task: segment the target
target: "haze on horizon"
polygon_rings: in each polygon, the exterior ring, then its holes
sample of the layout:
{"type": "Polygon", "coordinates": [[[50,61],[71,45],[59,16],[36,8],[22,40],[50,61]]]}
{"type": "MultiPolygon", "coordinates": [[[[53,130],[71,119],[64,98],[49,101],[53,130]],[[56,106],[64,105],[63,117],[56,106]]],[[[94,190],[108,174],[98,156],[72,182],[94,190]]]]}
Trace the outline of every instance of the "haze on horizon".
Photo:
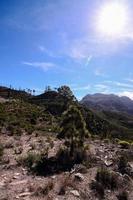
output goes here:
{"type": "Polygon", "coordinates": [[[133,11],[133,2],[130,0],[111,0],[107,2],[106,0],[56,0],[25,0],[21,1],[15,0],[0,0],[0,53],[1,57],[0,62],[0,85],[12,85],[17,88],[29,88],[34,89],[39,92],[44,91],[45,86],[49,85],[54,88],[63,85],[69,85],[78,99],[89,93],[112,93],[127,96],[133,99],[133,18],[132,9],[133,11]]]}

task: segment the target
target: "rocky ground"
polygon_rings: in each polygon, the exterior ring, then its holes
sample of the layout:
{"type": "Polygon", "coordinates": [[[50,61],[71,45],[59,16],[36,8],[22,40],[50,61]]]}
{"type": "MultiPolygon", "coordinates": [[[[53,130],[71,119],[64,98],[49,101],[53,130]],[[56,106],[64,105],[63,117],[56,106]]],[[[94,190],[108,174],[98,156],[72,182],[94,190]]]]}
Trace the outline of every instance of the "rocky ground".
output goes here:
{"type": "Polygon", "coordinates": [[[89,146],[88,154],[89,154],[88,162],[86,166],[80,165],[75,165],[70,172],[63,172],[50,176],[44,177],[40,176],[36,176],[30,173],[27,169],[22,166],[18,165],[17,161],[20,157],[25,155],[29,152],[38,152],[51,146],[48,154],[50,158],[56,153],[62,142],[55,137],[51,134],[43,136],[36,136],[36,134],[28,135],[24,134],[20,136],[8,136],[5,134],[0,134],[0,141],[4,147],[4,154],[0,164],[0,200],[13,200],[17,199],[22,200],[39,200],[43,199],[50,200],[88,200],[86,199],[94,200],[99,198],[95,190],[92,190],[90,186],[95,179],[96,174],[97,170],[100,166],[106,166],[110,171],[114,171],[119,180],[119,188],[113,191],[106,189],[104,198],[108,200],[118,200],[118,194],[123,191],[127,191],[128,197],[129,200],[133,200],[133,181],[132,177],[133,173],[133,163],[131,158],[128,166],[130,166],[131,176],[126,174],[123,175],[118,172],[116,166],[118,155],[123,151],[127,153],[132,156],[133,152],[132,149],[122,150],[120,146],[115,143],[110,142],[106,140],[105,141],[95,140],[90,139],[86,142],[89,146]]]}

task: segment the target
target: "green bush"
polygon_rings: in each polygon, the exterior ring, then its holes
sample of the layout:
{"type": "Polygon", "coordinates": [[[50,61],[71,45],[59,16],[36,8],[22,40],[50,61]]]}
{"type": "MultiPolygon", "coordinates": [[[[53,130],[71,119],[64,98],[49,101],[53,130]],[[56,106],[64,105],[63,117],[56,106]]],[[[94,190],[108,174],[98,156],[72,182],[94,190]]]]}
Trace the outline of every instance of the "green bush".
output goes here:
{"type": "Polygon", "coordinates": [[[113,173],[104,168],[102,168],[98,170],[96,176],[96,180],[97,182],[102,184],[104,188],[110,189],[112,190],[116,189],[118,184],[117,180],[117,176],[113,173]]]}
{"type": "Polygon", "coordinates": [[[126,141],[121,141],[121,140],[117,143],[122,147],[120,148],[127,149],[130,147],[130,143],[126,141]]]}
{"type": "Polygon", "coordinates": [[[102,184],[96,181],[93,181],[90,186],[91,189],[97,194],[99,194],[97,195],[101,198],[99,199],[104,199],[104,193],[105,195],[104,186],[102,184]]]}
{"type": "Polygon", "coordinates": [[[128,165],[128,160],[126,156],[127,155],[123,155],[119,158],[118,163],[118,171],[122,174],[124,174],[128,171],[126,169],[128,165]]]}

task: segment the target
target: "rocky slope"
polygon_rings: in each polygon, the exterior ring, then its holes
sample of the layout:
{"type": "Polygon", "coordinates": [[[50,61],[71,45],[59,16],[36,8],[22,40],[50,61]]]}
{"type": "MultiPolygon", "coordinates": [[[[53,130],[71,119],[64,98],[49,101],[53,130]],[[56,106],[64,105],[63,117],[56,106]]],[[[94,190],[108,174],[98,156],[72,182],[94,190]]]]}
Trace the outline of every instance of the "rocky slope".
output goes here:
{"type": "Polygon", "coordinates": [[[34,133],[30,136],[24,133],[20,136],[9,136],[0,134],[0,140],[3,145],[4,149],[4,154],[2,159],[0,163],[0,200],[13,200],[17,199],[24,200],[43,200],[41,199],[50,200],[89,200],[87,199],[94,200],[101,199],[98,188],[93,189],[92,186],[96,179],[97,170],[101,167],[105,167],[108,171],[113,172],[117,178],[118,182],[118,188],[114,189],[104,189],[104,199],[109,200],[119,200],[118,196],[124,191],[126,191],[128,196],[128,200],[133,200],[133,182],[132,178],[133,174],[133,160],[129,160],[128,173],[130,169],[131,175],[119,173],[117,166],[117,161],[122,151],[131,156],[132,158],[133,152],[129,149],[122,150],[120,145],[108,141],[92,140],[86,141],[86,144],[89,144],[90,147],[88,151],[88,163],[86,166],[80,165],[75,165],[70,172],[63,172],[49,176],[36,176],[28,171],[28,168],[22,166],[18,164],[18,160],[24,156],[30,153],[40,152],[40,149],[43,150],[51,146],[48,153],[51,158],[55,153],[58,149],[63,141],[59,140],[50,133],[43,135],[38,136],[34,133]]]}

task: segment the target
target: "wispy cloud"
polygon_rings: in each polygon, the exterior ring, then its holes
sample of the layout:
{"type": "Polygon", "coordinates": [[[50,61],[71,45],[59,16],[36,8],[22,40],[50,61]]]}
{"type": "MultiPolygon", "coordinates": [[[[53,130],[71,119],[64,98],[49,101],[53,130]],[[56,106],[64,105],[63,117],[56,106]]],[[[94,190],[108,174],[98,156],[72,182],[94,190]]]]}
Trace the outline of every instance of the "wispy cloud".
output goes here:
{"type": "Polygon", "coordinates": [[[56,53],[54,53],[50,50],[45,47],[46,46],[40,45],[39,44],[38,48],[42,53],[46,54],[51,57],[56,57],[58,56],[54,54],[56,53]]]}
{"type": "Polygon", "coordinates": [[[128,79],[124,79],[127,81],[133,83],[133,79],[130,78],[126,78],[128,79]]]}
{"type": "Polygon", "coordinates": [[[133,84],[130,83],[130,84],[123,82],[113,81],[107,80],[109,81],[104,81],[105,83],[110,85],[119,87],[124,88],[126,88],[133,89],[133,84]]]}
{"type": "Polygon", "coordinates": [[[85,66],[88,66],[91,61],[93,57],[92,55],[89,55],[86,62],[85,66]]]}
{"type": "Polygon", "coordinates": [[[110,87],[104,84],[98,83],[100,84],[95,84],[93,87],[96,92],[105,93],[109,93],[110,89],[110,87]]]}
{"type": "Polygon", "coordinates": [[[87,86],[78,86],[73,88],[73,91],[79,91],[88,90],[92,87],[89,85],[85,85],[87,86]]]}
{"type": "Polygon", "coordinates": [[[104,73],[103,69],[99,68],[96,68],[94,71],[95,76],[107,77],[108,76],[104,73]]]}
{"type": "Polygon", "coordinates": [[[52,68],[56,67],[57,66],[53,63],[49,62],[22,62],[23,65],[31,66],[32,67],[39,68],[45,71],[47,71],[52,68]]]}

